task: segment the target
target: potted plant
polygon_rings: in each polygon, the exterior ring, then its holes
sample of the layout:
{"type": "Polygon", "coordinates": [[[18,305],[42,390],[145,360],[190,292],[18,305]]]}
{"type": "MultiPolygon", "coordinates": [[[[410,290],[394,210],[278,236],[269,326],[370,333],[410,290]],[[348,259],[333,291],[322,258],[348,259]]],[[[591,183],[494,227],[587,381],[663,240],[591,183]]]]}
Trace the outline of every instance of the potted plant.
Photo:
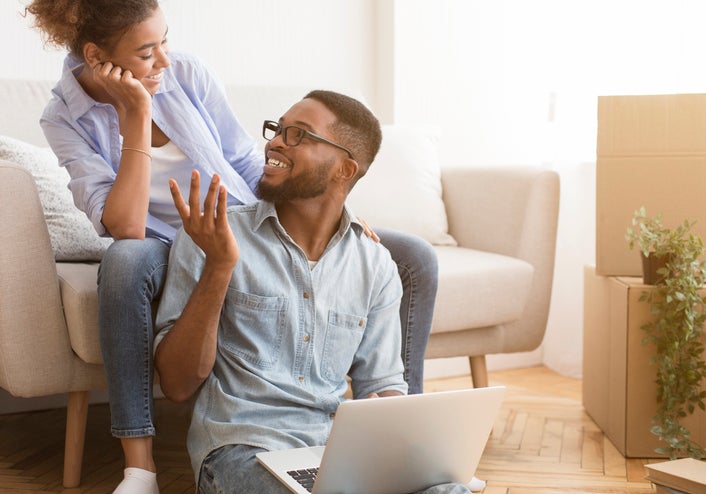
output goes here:
{"type": "Polygon", "coordinates": [[[658,269],[654,288],[642,294],[640,300],[650,303],[652,320],[641,327],[647,332],[643,343],[653,343],[656,353],[650,362],[657,367],[656,378],[658,406],[651,431],[667,444],[655,450],[673,459],[679,456],[689,456],[700,459],[706,456],[704,448],[692,440],[689,431],[679,423],[683,418],[693,413],[696,407],[705,410],[706,391],[701,391],[702,380],[706,373],[706,364],[703,360],[705,310],[706,298],[702,295],[706,277],[706,263],[703,258],[705,248],[702,239],[691,231],[694,222],[686,221],[674,229],[665,228],[659,215],[649,218],[644,207],[636,211],[626,237],[632,249],[637,244],[644,257],[664,256],[664,266],[658,269]]]}
{"type": "Polygon", "coordinates": [[[630,226],[627,230],[626,239],[631,250],[637,245],[641,254],[644,284],[653,285],[666,274],[664,270],[667,261],[672,252],[673,246],[678,239],[683,237],[692,225],[686,222],[673,230],[663,226],[661,213],[654,217],[648,217],[644,206],[635,212],[630,226]]]}

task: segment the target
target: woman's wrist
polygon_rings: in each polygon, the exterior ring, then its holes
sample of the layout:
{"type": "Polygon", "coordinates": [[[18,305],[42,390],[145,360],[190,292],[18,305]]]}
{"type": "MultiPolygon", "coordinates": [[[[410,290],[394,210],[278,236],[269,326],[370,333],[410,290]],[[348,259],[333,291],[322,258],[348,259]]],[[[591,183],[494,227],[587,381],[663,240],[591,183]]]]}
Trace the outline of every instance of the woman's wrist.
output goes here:
{"type": "Polygon", "coordinates": [[[142,149],[124,146],[121,150],[121,152],[123,152],[128,151],[141,153],[143,155],[147,156],[150,160],[151,162],[152,158],[152,155],[148,152],[142,149]]]}
{"type": "Polygon", "coordinates": [[[148,136],[151,131],[152,113],[151,105],[146,107],[124,108],[116,108],[118,114],[121,133],[126,137],[125,133],[132,132],[147,133],[148,136]]]}

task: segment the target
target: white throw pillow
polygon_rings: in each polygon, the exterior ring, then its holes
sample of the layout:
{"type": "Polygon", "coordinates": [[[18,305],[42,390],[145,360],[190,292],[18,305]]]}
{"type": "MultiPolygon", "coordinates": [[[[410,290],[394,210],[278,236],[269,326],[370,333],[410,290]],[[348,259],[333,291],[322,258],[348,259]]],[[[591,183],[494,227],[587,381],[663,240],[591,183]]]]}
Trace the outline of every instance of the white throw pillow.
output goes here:
{"type": "Polygon", "coordinates": [[[99,261],[102,257],[103,253],[113,240],[109,238],[100,238],[89,219],[74,205],[72,195],[67,186],[70,177],[67,171],[58,165],[58,160],[50,149],[40,147],[6,136],[0,136],[0,158],[15,163],[29,171],[34,178],[48,228],[53,252],[57,261],[99,261]]]}
{"type": "Polygon", "coordinates": [[[355,185],[347,201],[355,213],[374,228],[380,227],[393,229],[415,234],[435,245],[458,245],[448,231],[448,222],[442,198],[441,173],[438,151],[440,133],[436,128],[418,126],[384,125],[381,149],[366,175],[355,185]]]}

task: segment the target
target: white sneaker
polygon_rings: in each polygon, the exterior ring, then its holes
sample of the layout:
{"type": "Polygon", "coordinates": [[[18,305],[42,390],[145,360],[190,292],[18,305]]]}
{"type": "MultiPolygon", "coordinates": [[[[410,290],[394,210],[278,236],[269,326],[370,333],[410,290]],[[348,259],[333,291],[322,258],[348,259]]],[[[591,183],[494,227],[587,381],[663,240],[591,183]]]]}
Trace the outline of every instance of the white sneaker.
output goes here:
{"type": "Polygon", "coordinates": [[[159,494],[158,484],[156,478],[156,473],[133,467],[129,467],[124,470],[124,479],[113,492],[113,494],[159,494]]]}
{"type": "Polygon", "coordinates": [[[486,486],[486,482],[475,477],[473,477],[471,481],[467,484],[468,488],[473,492],[479,492],[483,491],[486,486]]]}

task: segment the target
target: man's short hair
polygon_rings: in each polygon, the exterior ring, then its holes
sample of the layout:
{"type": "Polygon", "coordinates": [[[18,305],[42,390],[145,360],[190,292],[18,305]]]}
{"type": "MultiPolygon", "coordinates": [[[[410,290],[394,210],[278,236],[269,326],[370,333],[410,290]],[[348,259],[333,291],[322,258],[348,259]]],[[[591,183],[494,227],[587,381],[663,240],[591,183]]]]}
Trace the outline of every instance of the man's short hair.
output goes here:
{"type": "Polygon", "coordinates": [[[337,120],[331,129],[341,144],[351,150],[354,159],[358,162],[359,170],[358,179],[365,174],[380,148],[382,137],[380,123],[373,113],[361,102],[351,97],[333,91],[323,90],[312,90],[304,98],[311,98],[323,104],[335,115],[337,120]]]}

